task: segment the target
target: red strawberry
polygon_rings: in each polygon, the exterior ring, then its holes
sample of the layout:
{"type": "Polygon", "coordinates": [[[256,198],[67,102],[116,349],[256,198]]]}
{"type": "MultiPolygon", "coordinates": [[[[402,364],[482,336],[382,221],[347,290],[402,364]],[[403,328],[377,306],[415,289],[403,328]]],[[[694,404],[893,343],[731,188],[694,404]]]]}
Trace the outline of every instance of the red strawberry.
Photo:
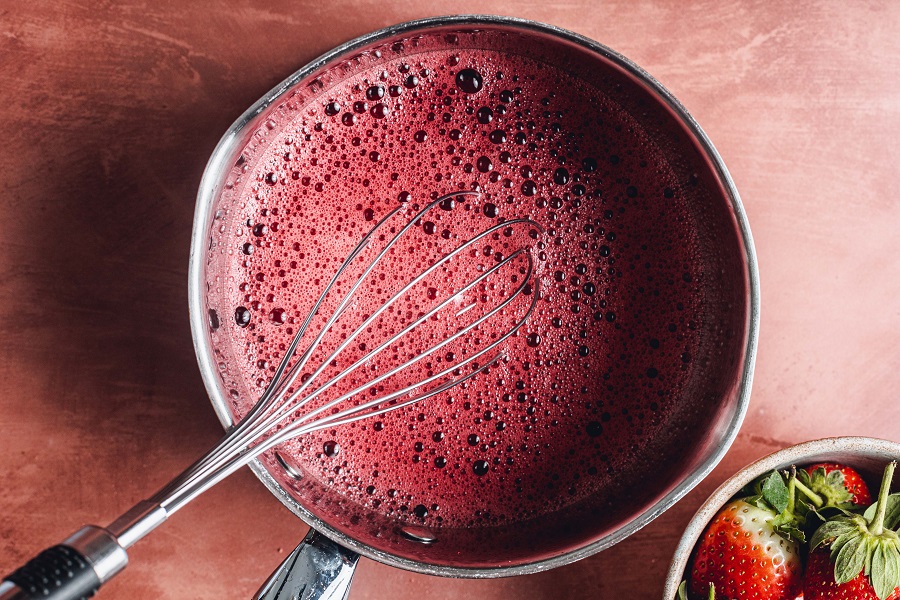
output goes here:
{"type": "MultiPolygon", "coordinates": [[[[857,577],[846,583],[839,585],[834,581],[834,566],[826,550],[819,549],[809,554],[804,581],[809,582],[816,582],[815,584],[807,583],[804,589],[804,600],[826,599],[845,600],[860,600],[877,598],[867,576],[860,572],[857,577]]],[[[900,590],[895,590],[886,600],[900,600],[900,590]]]]}
{"type": "Polygon", "coordinates": [[[892,600],[900,598],[900,535],[894,530],[900,523],[900,494],[890,494],[890,487],[896,463],[892,462],[886,467],[876,505],[872,505],[861,515],[843,511],[825,522],[817,529],[811,541],[811,552],[803,588],[805,600],[831,599],[836,600],[892,600]]]}
{"type": "Polygon", "coordinates": [[[843,495],[837,498],[831,490],[836,489],[836,484],[840,484],[846,492],[850,494],[850,502],[857,505],[866,506],[872,503],[872,498],[867,485],[858,472],[851,467],[835,463],[819,463],[804,468],[810,476],[809,487],[815,492],[823,495],[832,506],[836,506],[842,502],[843,495]]]}
{"type": "Polygon", "coordinates": [[[777,533],[773,521],[779,516],[774,510],[749,503],[743,500],[736,500],[726,505],[711,522],[698,544],[690,577],[690,593],[698,597],[704,596],[710,584],[714,584],[717,596],[734,600],[752,599],[765,600],[792,600],[798,595],[802,581],[802,566],[798,542],[786,539],[777,533]]]}

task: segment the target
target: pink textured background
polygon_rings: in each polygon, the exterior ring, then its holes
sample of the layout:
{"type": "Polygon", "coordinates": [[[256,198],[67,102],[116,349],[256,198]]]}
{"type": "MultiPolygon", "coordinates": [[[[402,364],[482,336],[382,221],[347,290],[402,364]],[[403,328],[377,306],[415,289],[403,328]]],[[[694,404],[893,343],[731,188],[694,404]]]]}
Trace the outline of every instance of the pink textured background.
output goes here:
{"type": "MultiPolygon", "coordinates": [[[[488,581],[447,580],[411,574],[363,559],[350,598],[637,598],[657,598],[680,532],[703,499],[731,473],[758,457],[801,440],[837,435],[864,435],[900,440],[900,143],[900,4],[893,2],[777,2],[721,0],[696,2],[564,1],[446,2],[307,0],[217,2],[0,0],[0,331],[0,569],[4,572],[87,521],[103,524],[161,485],[221,435],[197,372],[187,319],[186,276],[194,196],[207,156],[230,123],[268,89],[312,58],[353,37],[402,20],[449,13],[492,12],[543,21],[579,32],[618,50],[647,69],[683,102],[717,145],[742,195],[756,241],[762,282],[762,325],[754,392],[743,430],[723,462],[705,482],[651,525],[612,549],[567,567],[532,576],[488,581]]],[[[100,594],[100,598],[246,598],[307,529],[245,471],[214,489],[131,550],[132,565],[100,594]]]]}

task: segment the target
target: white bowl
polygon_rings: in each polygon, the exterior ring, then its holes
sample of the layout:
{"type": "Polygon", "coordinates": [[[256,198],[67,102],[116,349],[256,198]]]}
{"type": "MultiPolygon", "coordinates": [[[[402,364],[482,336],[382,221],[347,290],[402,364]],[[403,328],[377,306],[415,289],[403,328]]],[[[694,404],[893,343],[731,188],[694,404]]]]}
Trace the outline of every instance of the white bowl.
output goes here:
{"type": "MultiPolygon", "coordinates": [[[[709,522],[719,510],[724,505],[745,486],[761,475],[773,470],[824,462],[836,462],[848,465],[857,470],[870,485],[877,486],[881,480],[885,465],[892,460],[900,460],[900,443],[880,439],[863,437],[837,437],[806,442],[780,450],[753,463],[736,473],[722,484],[704,503],[696,513],[686,528],[676,549],[666,578],[663,599],[671,600],[676,597],[677,589],[683,579],[695,545],[706,529],[709,522]]],[[[900,477],[895,477],[893,486],[894,490],[900,489],[900,477]]],[[[874,497],[877,493],[877,487],[871,490],[874,497]]]]}

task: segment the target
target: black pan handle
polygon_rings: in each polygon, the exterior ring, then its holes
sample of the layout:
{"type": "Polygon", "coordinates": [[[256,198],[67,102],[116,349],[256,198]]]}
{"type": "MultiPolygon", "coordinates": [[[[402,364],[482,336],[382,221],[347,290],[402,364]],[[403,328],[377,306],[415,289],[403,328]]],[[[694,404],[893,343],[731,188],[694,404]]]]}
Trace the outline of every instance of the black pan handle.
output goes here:
{"type": "Polygon", "coordinates": [[[92,597],[101,586],[127,565],[127,553],[114,536],[105,529],[94,526],[86,526],[60,544],[45,550],[6,577],[0,584],[0,600],[85,600],[92,597]]]}

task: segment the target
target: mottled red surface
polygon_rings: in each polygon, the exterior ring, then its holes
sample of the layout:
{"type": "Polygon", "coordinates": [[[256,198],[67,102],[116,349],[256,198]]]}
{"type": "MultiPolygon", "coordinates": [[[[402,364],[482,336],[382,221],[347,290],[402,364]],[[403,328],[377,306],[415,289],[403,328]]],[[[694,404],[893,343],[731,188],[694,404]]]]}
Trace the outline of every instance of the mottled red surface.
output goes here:
{"type": "MultiPolygon", "coordinates": [[[[698,488],[652,524],[609,551],[544,574],[491,581],[444,580],[412,574],[363,560],[350,598],[572,598],[657,597],[681,530],[712,488],[752,459],[798,441],[832,435],[865,435],[900,440],[900,345],[900,201],[898,197],[900,110],[900,4],[866,3],[660,2],[504,2],[488,6],[474,2],[237,2],[223,9],[211,2],[3,2],[0,8],[0,216],[0,567],[4,572],[85,522],[104,524],[183,468],[221,435],[195,365],[187,317],[186,276],[194,193],[211,148],[235,117],[277,82],[320,53],[354,36],[403,20],[446,13],[491,12],[534,19],[569,28],[611,46],[642,65],[681,99],[717,145],[741,192],[756,240],[762,283],[762,327],[753,399],[742,433],[719,467],[698,488]]],[[[132,565],[102,592],[100,598],[247,598],[307,529],[245,471],[214,489],[131,550],[132,565]]]]}

